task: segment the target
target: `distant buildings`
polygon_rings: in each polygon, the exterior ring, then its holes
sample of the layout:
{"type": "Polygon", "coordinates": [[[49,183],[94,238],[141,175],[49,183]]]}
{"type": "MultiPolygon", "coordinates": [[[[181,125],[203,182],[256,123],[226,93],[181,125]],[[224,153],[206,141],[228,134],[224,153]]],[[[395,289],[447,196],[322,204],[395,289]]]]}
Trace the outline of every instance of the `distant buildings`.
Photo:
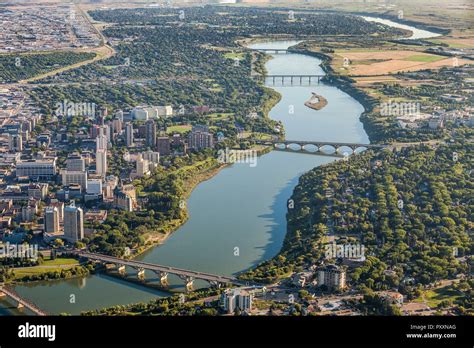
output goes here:
{"type": "Polygon", "coordinates": [[[318,285],[321,286],[325,285],[328,288],[332,290],[340,290],[346,288],[346,274],[345,270],[341,267],[334,265],[327,265],[318,271],[318,285]]]}
{"type": "Polygon", "coordinates": [[[133,119],[138,120],[145,120],[162,118],[171,117],[173,114],[173,110],[172,106],[169,105],[165,106],[138,106],[133,108],[130,113],[133,119]]]}
{"type": "Polygon", "coordinates": [[[84,228],[83,223],[84,225],[83,211],[80,207],[75,207],[73,203],[72,205],[68,206],[64,208],[64,238],[69,242],[73,243],[84,238],[84,228]]]}
{"type": "Polygon", "coordinates": [[[245,312],[249,313],[252,309],[253,295],[252,293],[246,290],[237,288],[238,289],[228,289],[221,294],[220,303],[221,307],[226,313],[231,314],[235,313],[237,307],[241,312],[245,312]]]}

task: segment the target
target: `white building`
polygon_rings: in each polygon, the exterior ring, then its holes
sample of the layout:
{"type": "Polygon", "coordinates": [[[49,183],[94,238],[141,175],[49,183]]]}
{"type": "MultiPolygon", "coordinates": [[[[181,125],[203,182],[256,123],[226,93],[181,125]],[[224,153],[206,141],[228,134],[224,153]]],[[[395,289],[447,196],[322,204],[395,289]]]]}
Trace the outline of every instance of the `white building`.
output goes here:
{"type": "Polygon", "coordinates": [[[138,177],[142,177],[147,175],[150,173],[149,166],[149,161],[142,158],[142,156],[138,156],[136,162],[136,172],[138,177]]]}
{"type": "Polygon", "coordinates": [[[131,111],[130,113],[133,119],[138,120],[148,120],[149,116],[148,117],[148,112],[145,108],[141,107],[134,107],[131,111]]]}
{"type": "Polygon", "coordinates": [[[98,149],[96,152],[96,172],[98,175],[105,176],[107,172],[107,150],[102,149],[98,149]]]}
{"type": "Polygon", "coordinates": [[[221,295],[220,303],[222,308],[229,314],[233,314],[238,307],[241,312],[245,312],[249,313],[252,309],[253,294],[249,291],[237,288],[238,289],[228,289],[224,292],[221,295]]]}
{"type": "Polygon", "coordinates": [[[157,111],[157,117],[171,117],[173,114],[173,110],[172,106],[168,105],[164,106],[158,106],[156,107],[157,111]]]}

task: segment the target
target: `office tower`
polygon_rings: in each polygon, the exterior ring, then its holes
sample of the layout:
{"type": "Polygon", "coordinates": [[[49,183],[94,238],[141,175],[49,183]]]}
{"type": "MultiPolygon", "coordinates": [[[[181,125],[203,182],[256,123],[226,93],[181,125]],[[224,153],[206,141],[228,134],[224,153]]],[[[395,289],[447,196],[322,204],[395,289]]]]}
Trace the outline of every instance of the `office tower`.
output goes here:
{"type": "Polygon", "coordinates": [[[46,207],[44,210],[44,232],[49,233],[55,233],[59,232],[59,225],[60,217],[59,210],[57,207],[49,206],[51,207],[46,207]]]}
{"type": "Polygon", "coordinates": [[[126,146],[129,147],[133,146],[133,127],[132,123],[128,122],[126,125],[125,130],[125,138],[126,146]]]}
{"type": "Polygon", "coordinates": [[[156,125],[154,121],[152,120],[148,120],[146,123],[146,145],[150,147],[154,148],[156,144],[156,125]]]}
{"type": "Polygon", "coordinates": [[[64,235],[65,239],[72,243],[73,243],[84,238],[83,215],[83,211],[81,208],[77,207],[73,204],[64,208],[64,235]]]}

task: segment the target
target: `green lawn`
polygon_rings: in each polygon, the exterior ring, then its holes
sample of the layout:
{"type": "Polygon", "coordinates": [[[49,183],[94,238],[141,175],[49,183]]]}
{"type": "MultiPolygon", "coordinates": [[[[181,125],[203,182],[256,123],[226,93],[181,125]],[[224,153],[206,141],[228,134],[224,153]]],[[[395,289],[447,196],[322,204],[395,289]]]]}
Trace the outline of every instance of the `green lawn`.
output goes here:
{"type": "Polygon", "coordinates": [[[234,114],[232,113],[212,113],[207,116],[213,120],[223,120],[228,118],[234,114]]]}
{"type": "Polygon", "coordinates": [[[75,265],[79,264],[78,260],[77,260],[73,258],[57,258],[53,260],[45,260],[41,266],[45,266],[62,265],[75,265]]]}
{"type": "Polygon", "coordinates": [[[407,61],[422,62],[434,62],[445,59],[447,58],[445,57],[434,55],[414,55],[407,57],[403,60],[407,61]]]}
{"type": "Polygon", "coordinates": [[[175,133],[184,133],[191,130],[192,126],[190,125],[174,125],[176,126],[171,126],[167,127],[167,132],[168,134],[175,133]]]}
{"type": "Polygon", "coordinates": [[[19,267],[14,269],[16,279],[26,276],[36,275],[44,273],[59,271],[63,269],[68,269],[73,268],[80,264],[77,260],[73,258],[58,258],[54,260],[48,260],[44,261],[42,265],[30,267],[19,267]]]}
{"type": "Polygon", "coordinates": [[[224,57],[228,59],[237,59],[241,60],[244,59],[244,53],[239,53],[229,52],[224,54],[224,57]]]}

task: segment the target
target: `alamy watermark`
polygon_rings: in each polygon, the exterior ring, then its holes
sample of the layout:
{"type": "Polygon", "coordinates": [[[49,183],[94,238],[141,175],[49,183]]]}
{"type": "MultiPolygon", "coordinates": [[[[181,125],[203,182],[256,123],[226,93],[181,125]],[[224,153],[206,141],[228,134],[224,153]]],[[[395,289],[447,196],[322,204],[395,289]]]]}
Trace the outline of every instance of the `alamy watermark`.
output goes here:
{"type": "Polygon", "coordinates": [[[380,108],[380,112],[382,116],[416,116],[420,115],[420,102],[393,102],[391,99],[387,102],[381,103],[380,108]]]}
{"type": "Polygon", "coordinates": [[[55,106],[56,107],[55,112],[56,116],[65,116],[69,117],[74,116],[82,116],[95,117],[96,113],[96,104],[88,102],[79,102],[81,103],[69,101],[67,99],[56,103],[55,106]]]}
{"type": "Polygon", "coordinates": [[[226,148],[218,151],[218,156],[217,160],[221,163],[231,164],[234,163],[243,163],[249,164],[250,167],[256,167],[258,159],[258,154],[256,150],[237,150],[226,148]]]}
{"type": "Polygon", "coordinates": [[[365,249],[364,245],[360,244],[339,244],[333,243],[325,246],[325,259],[346,258],[365,258],[365,249]]]}
{"type": "Polygon", "coordinates": [[[30,259],[34,261],[38,259],[38,245],[36,244],[33,245],[29,244],[11,244],[8,242],[0,246],[0,258],[17,258],[30,259]]]}

